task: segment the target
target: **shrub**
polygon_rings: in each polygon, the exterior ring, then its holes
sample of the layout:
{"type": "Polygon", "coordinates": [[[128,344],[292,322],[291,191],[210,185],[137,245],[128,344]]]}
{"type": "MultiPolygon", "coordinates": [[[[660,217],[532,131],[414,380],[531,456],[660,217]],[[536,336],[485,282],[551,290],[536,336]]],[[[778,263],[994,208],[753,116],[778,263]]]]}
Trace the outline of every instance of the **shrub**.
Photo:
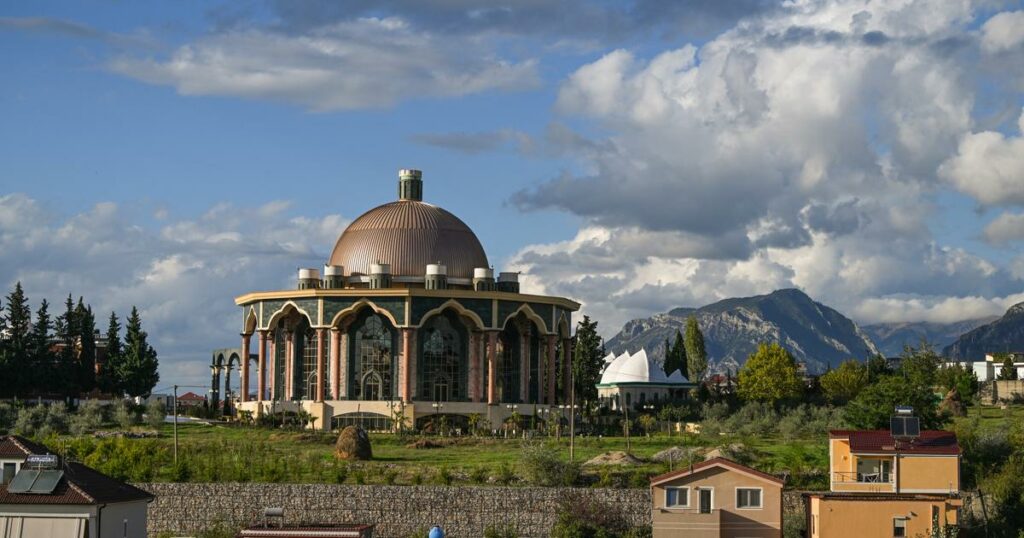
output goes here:
{"type": "Polygon", "coordinates": [[[450,471],[446,466],[443,466],[438,469],[437,478],[439,484],[447,486],[452,484],[453,480],[453,477],[450,471]]]}
{"type": "Polygon", "coordinates": [[[423,478],[422,474],[418,471],[412,475],[411,479],[411,483],[414,485],[421,485],[423,482],[423,478]]]}
{"type": "Polygon", "coordinates": [[[123,400],[119,400],[114,406],[112,412],[112,419],[121,429],[129,429],[137,423],[137,418],[135,413],[128,403],[123,400]]]}
{"type": "Polygon", "coordinates": [[[398,472],[393,469],[386,469],[383,474],[383,479],[385,484],[390,485],[394,485],[396,481],[398,472]]]}
{"type": "Polygon", "coordinates": [[[0,402],[0,433],[5,434],[9,432],[14,428],[18,413],[17,409],[11,404],[7,402],[0,402]]]}
{"type": "Polygon", "coordinates": [[[575,462],[566,462],[561,459],[558,450],[540,443],[524,445],[522,459],[524,471],[528,480],[535,485],[551,487],[566,486],[571,486],[577,481],[580,475],[580,465],[575,462]]]}
{"type": "Polygon", "coordinates": [[[502,463],[499,467],[496,479],[499,484],[504,485],[508,485],[512,483],[516,480],[516,476],[512,467],[506,463],[502,463]]]}
{"type": "Polygon", "coordinates": [[[470,477],[473,482],[477,484],[483,484],[487,482],[489,473],[487,467],[476,467],[470,472],[470,477]]]}
{"type": "Polygon", "coordinates": [[[68,415],[66,406],[62,401],[51,404],[40,404],[22,408],[18,413],[14,427],[14,431],[21,435],[42,439],[53,435],[67,433],[68,429],[68,415]]]}
{"type": "Polygon", "coordinates": [[[348,476],[348,465],[343,463],[335,466],[334,479],[335,483],[340,484],[344,483],[348,476]]]}
{"type": "Polygon", "coordinates": [[[764,435],[775,431],[779,420],[778,414],[770,403],[755,401],[746,404],[730,417],[726,422],[727,429],[731,432],[743,435],[764,435]]]}
{"type": "Polygon", "coordinates": [[[163,402],[158,399],[154,399],[147,403],[145,412],[147,425],[152,428],[159,430],[165,422],[166,412],[166,408],[163,402]]]}
{"type": "Polygon", "coordinates": [[[599,502],[582,496],[571,495],[564,499],[559,506],[557,519],[550,536],[554,538],[606,538],[634,536],[635,530],[630,527],[627,519],[617,507],[599,502]]]}
{"type": "Polygon", "coordinates": [[[358,468],[352,473],[354,480],[357,485],[364,485],[366,482],[366,476],[365,472],[362,468],[358,468]]]}
{"type": "Polygon", "coordinates": [[[94,432],[101,428],[103,420],[103,407],[97,400],[88,400],[80,405],[77,413],[72,416],[70,422],[70,432],[74,435],[79,436],[94,432]]]}

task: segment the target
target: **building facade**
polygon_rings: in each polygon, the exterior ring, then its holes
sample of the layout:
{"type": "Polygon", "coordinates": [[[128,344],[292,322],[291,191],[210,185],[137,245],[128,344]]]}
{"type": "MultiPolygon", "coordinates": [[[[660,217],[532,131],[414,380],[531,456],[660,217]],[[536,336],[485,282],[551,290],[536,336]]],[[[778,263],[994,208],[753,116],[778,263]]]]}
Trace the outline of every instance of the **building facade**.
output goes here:
{"type": "Polygon", "coordinates": [[[866,431],[835,430],[829,433],[830,493],[807,494],[808,534],[809,538],[859,536],[930,536],[935,527],[956,526],[959,518],[960,450],[954,433],[943,431],[922,431],[918,437],[910,440],[896,440],[888,430],[866,431]]]}
{"type": "Polygon", "coordinates": [[[568,395],[571,317],[580,304],[565,298],[519,293],[518,273],[500,273],[496,279],[476,234],[454,214],[422,201],[423,183],[419,170],[400,171],[399,200],[377,207],[354,220],[340,236],[322,274],[316,269],[300,269],[296,289],[248,293],[235,299],[242,310],[240,357],[256,357],[240,362],[240,410],[261,414],[304,411],[314,417],[316,427],[327,428],[356,423],[375,429],[389,428],[394,421],[418,425],[432,416],[447,415],[456,423],[475,413],[496,425],[515,412],[530,416],[534,409],[564,403],[568,395]],[[250,399],[249,368],[256,369],[255,399],[250,399]]]}
{"type": "Polygon", "coordinates": [[[680,536],[691,536],[697,538],[780,538],[782,534],[782,493],[784,482],[778,478],[724,458],[714,458],[686,468],[651,478],[652,498],[652,524],[653,538],[668,538],[680,536]]]}

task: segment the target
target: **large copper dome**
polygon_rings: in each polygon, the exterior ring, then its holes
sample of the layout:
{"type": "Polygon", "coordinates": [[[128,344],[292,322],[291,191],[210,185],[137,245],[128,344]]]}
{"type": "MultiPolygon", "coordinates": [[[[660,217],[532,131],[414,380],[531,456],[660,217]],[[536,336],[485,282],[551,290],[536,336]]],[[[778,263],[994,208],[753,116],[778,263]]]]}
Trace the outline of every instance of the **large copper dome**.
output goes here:
{"type": "Polygon", "coordinates": [[[343,265],[347,274],[369,274],[370,265],[376,263],[390,264],[393,276],[423,276],[427,265],[440,263],[447,266],[448,278],[472,278],[474,268],[488,267],[487,257],[481,244],[471,229],[455,215],[439,207],[413,199],[405,199],[375,207],[353,221],[339,238],[330,258],[330,265],[343,265]]]}

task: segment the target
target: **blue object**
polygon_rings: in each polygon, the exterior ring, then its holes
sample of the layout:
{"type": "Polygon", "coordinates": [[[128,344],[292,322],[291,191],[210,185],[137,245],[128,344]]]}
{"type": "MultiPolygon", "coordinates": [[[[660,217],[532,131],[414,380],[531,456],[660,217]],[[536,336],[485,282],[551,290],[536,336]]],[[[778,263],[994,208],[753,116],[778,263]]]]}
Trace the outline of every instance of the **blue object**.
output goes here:
{"type": "Polygon", "coordinates": [[[429,538],[444,538],[445,534],[441,527],[435,526],[430,529],[429,538]]]}

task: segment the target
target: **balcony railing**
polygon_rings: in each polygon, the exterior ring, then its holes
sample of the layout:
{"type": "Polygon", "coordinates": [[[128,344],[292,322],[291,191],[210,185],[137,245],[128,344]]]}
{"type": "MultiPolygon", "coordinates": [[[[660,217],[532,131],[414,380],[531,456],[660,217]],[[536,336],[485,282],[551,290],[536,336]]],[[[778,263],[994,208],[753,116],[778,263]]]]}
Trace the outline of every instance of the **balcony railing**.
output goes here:
{"type": "Polygon", "coordinates": [[[891,484],[893,481],[893,474],[888,472],[861,473],[859,472],[833,472],[833,478],[834,482],[847,483],[877,483],[881,484],[886,483],[891,484]]]}

